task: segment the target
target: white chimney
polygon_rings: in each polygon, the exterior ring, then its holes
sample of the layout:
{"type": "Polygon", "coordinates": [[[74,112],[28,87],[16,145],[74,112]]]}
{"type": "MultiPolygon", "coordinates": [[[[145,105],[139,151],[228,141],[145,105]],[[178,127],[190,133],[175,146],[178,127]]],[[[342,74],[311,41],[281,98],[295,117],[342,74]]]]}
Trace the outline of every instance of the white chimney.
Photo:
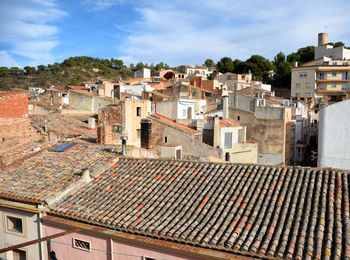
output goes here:
{"type": "Polygon", "coordinates": [[[84,182],[89,183],[91,181],[89,169],[87,168],[86,168],[82,170],[82,177],[84,181],[84,182]]]}

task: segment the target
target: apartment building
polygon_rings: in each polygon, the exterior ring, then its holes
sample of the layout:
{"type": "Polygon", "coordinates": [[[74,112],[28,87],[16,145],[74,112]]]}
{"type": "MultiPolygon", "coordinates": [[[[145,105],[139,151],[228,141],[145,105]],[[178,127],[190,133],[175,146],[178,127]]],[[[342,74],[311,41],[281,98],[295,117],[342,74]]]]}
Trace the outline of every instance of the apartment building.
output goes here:
{"type": "Polygon", "coordinates": [[[346,94],[349,93],[350,69],[350,61],[344,60],[333,60],[327,57],[323,57],[316,60],[311,61],[300,66],[292,68],[291,96],[295,98],[308,99],[315,98],[319,103],[322,99],[327,102],[332,102],[341,101],[346,99],[346,94]]]}
{"type": "Polygon", "coordinates": [[[323,35],[319,36],[319,45],[315,49],[315,60],[303,64],[299,66],[297,64],[292,68],[291,77],[291,97],[303,100],[315,99],[317,103],[323,100],[325,102],[337,102],[347,99],[347,95],[349,92],[350,82],[350,55],[348,55],[350,51],[341,47],[334,48],[330,45],[327,45],[328,36],[323,35]]]}

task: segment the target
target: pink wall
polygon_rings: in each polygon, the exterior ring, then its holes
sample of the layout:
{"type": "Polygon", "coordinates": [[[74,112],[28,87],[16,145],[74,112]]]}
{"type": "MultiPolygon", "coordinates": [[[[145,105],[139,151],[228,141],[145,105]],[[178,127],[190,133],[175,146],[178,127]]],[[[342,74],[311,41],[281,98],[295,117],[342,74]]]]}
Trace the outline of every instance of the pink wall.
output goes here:
{"type": "MultiPolygon", "coordinates": [[[[178,254],[169,253],[164,250],[159,250],[151,248],[114,240],[107,238],[100,237],[86,233],[81,233],[79,232],[53,239],[51,245],[53,252],[54,250],[58,259],[88,260],[102,259],[111,260],[133,260],[142,259],[143,256],[159,259],[174,260],[178,260],[183,259],[192,260],[199,259],[186,256],[182,256],[178,254]],[[91,250],[90,252],[85,251],[72,247],[72,239],[74,238],[86,241],[90,241],[92,249],[96,249],[104,251],[111,251],[111,246],[113,242],[113,249],[112,251],[117,253],[112,255],[111,254],[95,250],[91,250]],[[64,243],[70,245],[64,245],[59,243],[64,243]]],[[[45,236],[52,235],[65,231],[67,230],[50,224],[44,223],[45,236]]]]}

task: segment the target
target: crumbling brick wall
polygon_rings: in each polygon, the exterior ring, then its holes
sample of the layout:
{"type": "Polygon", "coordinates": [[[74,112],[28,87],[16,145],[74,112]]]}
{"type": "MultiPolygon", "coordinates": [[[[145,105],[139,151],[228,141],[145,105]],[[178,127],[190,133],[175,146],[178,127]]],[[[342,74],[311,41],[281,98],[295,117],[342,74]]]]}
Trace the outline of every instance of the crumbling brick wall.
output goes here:
{"type": "Polygon", "coordinates": [[[0,153],[4,152],[8,149],[19,144],[26,142],[31,140],[31,130],[29,121],[28,98],[28,92],[24,91],[11,91],[9,92],[0,93],[0,153]]]}

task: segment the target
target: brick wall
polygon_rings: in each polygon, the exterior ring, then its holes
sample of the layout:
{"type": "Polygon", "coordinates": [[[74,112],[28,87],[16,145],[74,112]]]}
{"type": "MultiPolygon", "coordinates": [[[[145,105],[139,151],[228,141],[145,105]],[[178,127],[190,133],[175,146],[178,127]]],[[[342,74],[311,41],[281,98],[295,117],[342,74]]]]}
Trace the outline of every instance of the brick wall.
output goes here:
{"type": "Polygon", "coordinates": [[[12,91],[8,92],[0,93],[0,154],[17,145],[23,143],[27,142],[31,140],[31,130],[29,121],[28,100],[28,93],[23,91],[18,92],[12,91]]]}
{"type": "Polygon", "coordinates": [[[28,118],[29,111],[28,110],[28,93],[23,91],[16,92],[14,91],[10,91],[12,92],[8,92],[0,93],[0,118],[28,118]]]}

